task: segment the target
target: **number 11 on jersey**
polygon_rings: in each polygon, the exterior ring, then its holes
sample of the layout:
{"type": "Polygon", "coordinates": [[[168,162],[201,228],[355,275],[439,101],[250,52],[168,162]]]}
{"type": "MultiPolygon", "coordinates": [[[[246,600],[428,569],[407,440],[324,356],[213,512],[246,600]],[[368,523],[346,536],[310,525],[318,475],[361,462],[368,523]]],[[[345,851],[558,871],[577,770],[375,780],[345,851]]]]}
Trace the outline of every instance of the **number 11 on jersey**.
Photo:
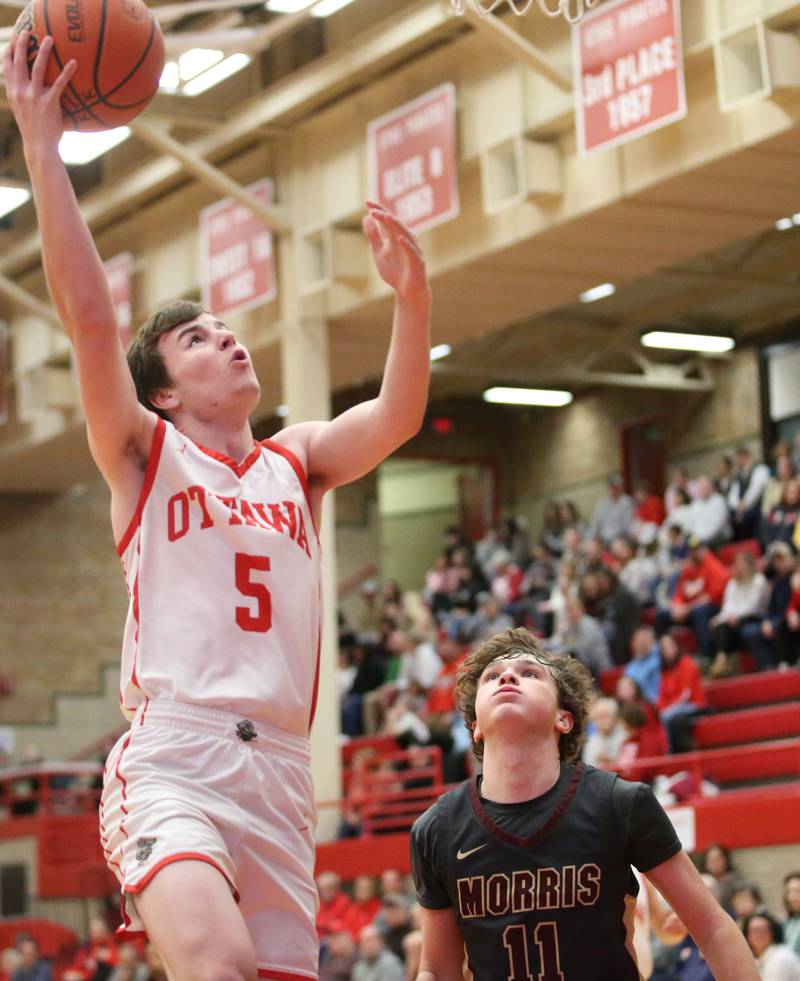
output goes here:
{"type": "Polygon", "coordinates": [[[503,942],[508,953],[509,961],[508,981],[565,981],[565,977],[560,967],[557,924],[552,921],[538,923],[533,931],[533,938],[538,950],[538,958],[540,969],[537,975],[531,974],[530,959],[526,926],[516,925],[507,927],[503,934],[503,942]]]}

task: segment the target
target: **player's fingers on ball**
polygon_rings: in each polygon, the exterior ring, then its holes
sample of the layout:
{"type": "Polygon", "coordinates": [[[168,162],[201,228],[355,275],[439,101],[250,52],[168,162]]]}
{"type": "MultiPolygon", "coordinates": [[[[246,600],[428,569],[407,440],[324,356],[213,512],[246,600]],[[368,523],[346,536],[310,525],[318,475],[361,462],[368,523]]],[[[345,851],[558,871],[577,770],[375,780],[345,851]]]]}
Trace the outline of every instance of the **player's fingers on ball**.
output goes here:
{"type": "Polygon", "coordinates": [[[13,73],[15,80],[22,81],[28,77],[28,71],[26,54],[27,53],[30,34],[28,30],[21,32],[17,39],[12,53],[13,61],[13,73]]]}
{"type": "Polygon", "coordinates": [[[51,53],[53,46],[53,40],[51,36],[46,36],[43,40],[35,58],[31,73],[31,79],[33,83],[40,87],[44,85],[45,76],[51,53]]]}
{"type": "Polygon", "coordinates": [[[60,99],[61,96],[77,70],[77,61],[73,59],[66,63],[66,64],[53,84],[51,88],[54,97],[60,99]]]}

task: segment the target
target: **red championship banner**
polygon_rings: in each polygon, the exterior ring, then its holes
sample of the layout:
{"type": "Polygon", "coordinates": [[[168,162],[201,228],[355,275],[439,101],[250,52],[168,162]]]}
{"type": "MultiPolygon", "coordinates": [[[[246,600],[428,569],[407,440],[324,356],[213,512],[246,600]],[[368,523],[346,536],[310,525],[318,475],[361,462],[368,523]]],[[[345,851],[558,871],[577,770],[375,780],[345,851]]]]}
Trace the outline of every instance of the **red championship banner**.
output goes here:
{"type": "Polygon", "coordinates": [[[455,86],[447,83],[375,120],[368,125],[367,140],[370,195],[392,210],[399,218],[416,231],[433,227],[458,216],[460,209],[458,193],[455,111],[455,86]]]}
{"type": "Polygon", "coordinates": [[[104,265],[121,340],[126,351],[131,339],[132,327],[132,290],[133,258],[132,254],[127,252],[120,254],[105,262],[104,265]]]}
{"type": "Polygon", "coordinates": [[[614,0],[589,13],[574,27],[572,31],[578,144],[581,156],[607,149],[672,123],[686,115],[686,104],[681,33],[680,0],[614,0]]]}
{"type": "MultiPolygon", "coordinates": [[[[243,205],[227,197],[204,209],[200,215],[201,289],[203,306],[217,317],[224,317],[235,312],[240,312],[273,300],[277,293],[272,234],[265,224],[243,205]]],[[[265,204],[273,203],[273,182],[269,179],[264,179],[246,188],[248,192],[265,204]]]]}
{"type": "Polygon", "coordinates": [[[8,421],[7,381],[9,376],[10,370],[9,348],[8,341],[8,329],[5,321],[0,321],[0,425],[4,425],[8,421]]]}

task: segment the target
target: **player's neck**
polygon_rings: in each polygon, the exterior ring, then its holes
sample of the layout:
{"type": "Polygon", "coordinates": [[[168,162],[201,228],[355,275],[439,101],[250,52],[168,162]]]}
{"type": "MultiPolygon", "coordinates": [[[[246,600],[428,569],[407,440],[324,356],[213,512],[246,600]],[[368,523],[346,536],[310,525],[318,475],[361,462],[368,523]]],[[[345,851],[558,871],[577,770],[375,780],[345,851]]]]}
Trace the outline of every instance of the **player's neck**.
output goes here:
{"type": "Polygon", "coordinates": [[[254,439],[248,419],[222,419],[206,420],[188,416],[182,417],[178,415],[173,421],[177,429],[194,442],[231,458],[240,464],[253,449],[254,439]]]}
{"type": "Polygon", "coordinates": [[[484,746],[483,773],[481,794],[485,799],[498,803],[518,803],[531,800],[544,794],[554,786],[560,776],[560,762],[557,744],[550,738],[546,743],[533,746],[529,743],[512,742],[506,743],[493,742],[484,746]]]}

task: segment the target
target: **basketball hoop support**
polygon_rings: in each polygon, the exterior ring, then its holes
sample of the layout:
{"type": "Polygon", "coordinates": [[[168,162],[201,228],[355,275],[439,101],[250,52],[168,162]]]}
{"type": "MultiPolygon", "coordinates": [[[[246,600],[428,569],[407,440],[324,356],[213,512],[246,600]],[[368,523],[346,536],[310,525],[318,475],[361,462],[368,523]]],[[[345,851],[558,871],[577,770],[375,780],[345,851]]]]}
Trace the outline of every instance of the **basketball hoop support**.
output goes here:
{"type": "Polygon", "coordinates": [[[535,3],[543,14],[549,17],[562,17],[570,24],[574,24],[580,21],[586,11],[591,9],[597,5],[600,0],[451,0],[454,9],[457,14],[463,14],[471,9],[482,16],[487,16],[506,2],[514,14],[521,16],[527,13],[535,3]]]}
{"type": "Polygon", "coordinates": [[[522,61],[566,93],[572,93],[573,87],[571,78],[559,68],[538,48],[500,19],[476,12],[472,6],[465,5],[462,14],[477,30],[486,34],[516,60],[522,61]]]}

